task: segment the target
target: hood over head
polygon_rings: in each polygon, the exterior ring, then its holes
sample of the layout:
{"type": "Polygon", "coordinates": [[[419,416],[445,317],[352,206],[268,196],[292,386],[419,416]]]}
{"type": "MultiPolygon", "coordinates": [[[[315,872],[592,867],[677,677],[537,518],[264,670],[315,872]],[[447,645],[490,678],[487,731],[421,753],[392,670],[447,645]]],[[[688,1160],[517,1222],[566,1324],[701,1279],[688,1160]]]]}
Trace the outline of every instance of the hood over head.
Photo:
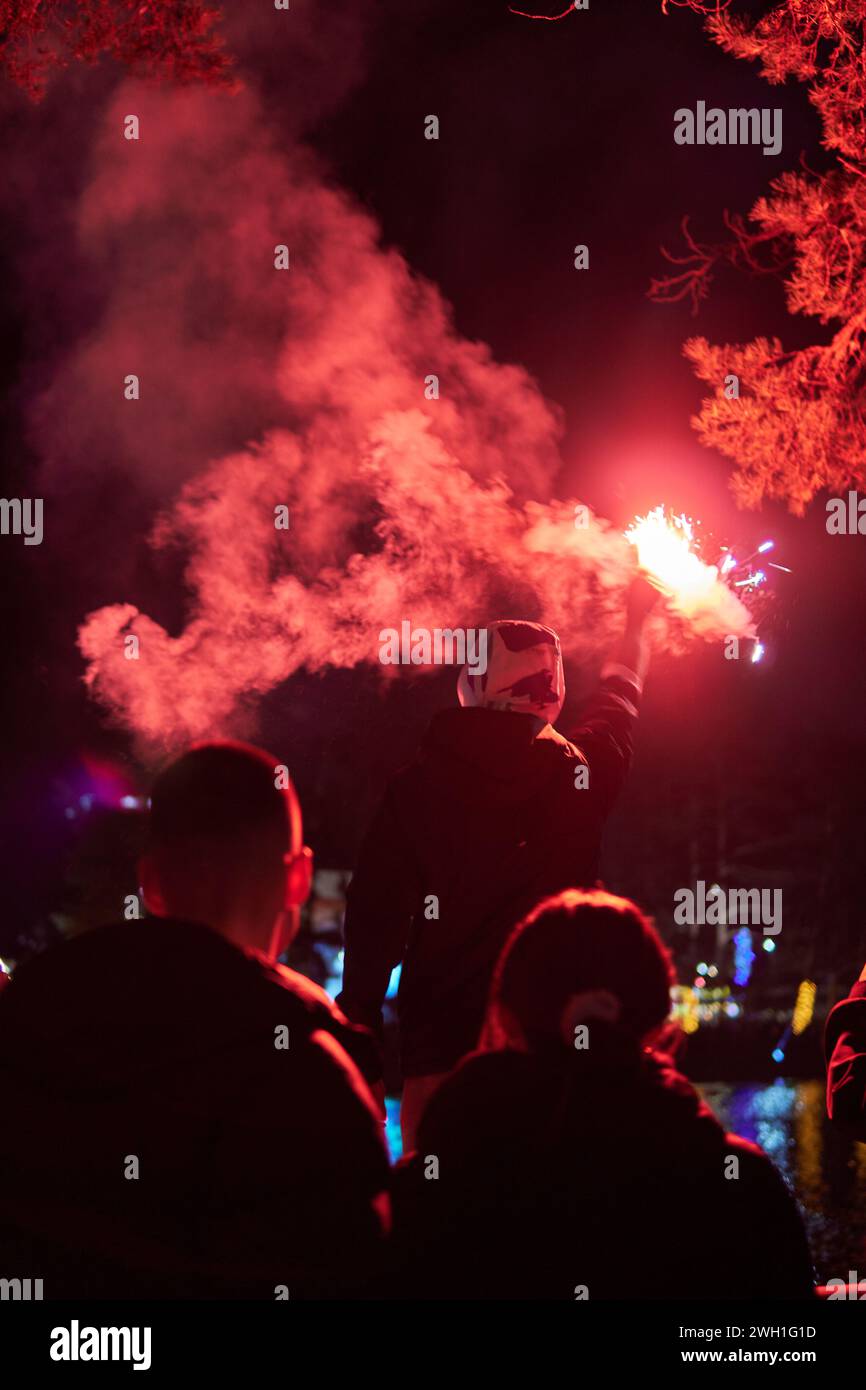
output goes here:
{"type": "Polygon", "coordinates": [[[465,707],[477,707],[535,716],[546,724],[554,724],[562,708],[565,691],[560,642],[553,630],[539,623],[520,620],[502,620],[490,624],[487,629],[487,667],[482,674],[467,665],[461,669],[457,687],[459,703],[465,707]]]}

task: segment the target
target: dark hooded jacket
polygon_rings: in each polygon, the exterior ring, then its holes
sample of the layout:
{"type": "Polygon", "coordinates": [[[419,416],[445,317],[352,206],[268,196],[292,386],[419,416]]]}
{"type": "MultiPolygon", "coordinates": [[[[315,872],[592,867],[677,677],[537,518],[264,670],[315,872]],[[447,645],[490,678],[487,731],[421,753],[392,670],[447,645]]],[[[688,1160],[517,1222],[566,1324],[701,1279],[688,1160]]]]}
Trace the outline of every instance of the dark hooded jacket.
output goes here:
{"type": "Polygon", "coordinates": [[[397,1173],[394,1211],[397,1284],[409,1298],[559,1299],[810,1298],[813,1292],[811,1263],[799,1212],[781,1177],[757,1145],[724,1132],[687,1080],[657,1053],[613,1050],[600,1061],[597,1024],[591,1048],[580,1052],[557,1044],[545,1056],[506,1050],[473,1054],[437,1089],[421,1119],[416,1154],[397,1173]]]}
{"type": "Polygon", "coordinates": [[[854,1138],[866,1143],[866,980],[859,980],[853,987],[848,997],[836,1004],[828,1016],[825,1031],[825,1050],[827,1061],[827,1106],[830,1119],[835,1123],[849,1130],[854,1138]]]}
{"type": "Polygon", "coordinates": [[[338,1002],[350,1019],[376,1029],[392,968],[402,961],[399,1007],[403,1075],[411,1076],[446,1071],[477,1044],[493,969],[512,928],[541,898],[571,887],[589,887],[597,881],[602,828],[630,764],[638,694],[630,680],[614,675],[603,681],[570,741],[547,725],[539,736],[529,715],[481,708],[453,708],[434,717],[417,759],[393,779],[364,842],[348,894],[344,983],[338,1002]]]}
{"type": "Polygon", "coordinates": [[[202,925],[149,920],[98,929],[57,946],[19,967],[0,999],[0,1262],[7,1277],[41,1277],[46,1298],[229,1297],[274,1298],[276,1285],[285,1285],[290,1298],[327,1297],[354,1290],[367,1279],[382,1246],[388,1170],[380,1123],[361,1075],[338,1039],[353,1045],[354,1033],[316,985],[245,954],[202,925]]]}

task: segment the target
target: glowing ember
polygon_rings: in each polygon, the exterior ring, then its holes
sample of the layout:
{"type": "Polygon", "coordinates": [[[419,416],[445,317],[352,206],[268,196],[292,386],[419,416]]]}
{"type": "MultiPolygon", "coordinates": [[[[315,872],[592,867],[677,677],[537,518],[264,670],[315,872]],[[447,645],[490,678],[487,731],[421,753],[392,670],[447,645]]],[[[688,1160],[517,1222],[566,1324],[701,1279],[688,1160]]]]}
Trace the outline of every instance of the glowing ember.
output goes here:
{"type": "Polygon", "coordinates": [[[691,522],[684,516],[667,516],[664,506],[660,505],[643,517],[636,517],[625,533],[626,538],[636,547],[639,565],[669,594],[686,601],[705,596],[715,585],[719,573],[717,567],[705,565],[692,548],[694,538],[691,522]]]}

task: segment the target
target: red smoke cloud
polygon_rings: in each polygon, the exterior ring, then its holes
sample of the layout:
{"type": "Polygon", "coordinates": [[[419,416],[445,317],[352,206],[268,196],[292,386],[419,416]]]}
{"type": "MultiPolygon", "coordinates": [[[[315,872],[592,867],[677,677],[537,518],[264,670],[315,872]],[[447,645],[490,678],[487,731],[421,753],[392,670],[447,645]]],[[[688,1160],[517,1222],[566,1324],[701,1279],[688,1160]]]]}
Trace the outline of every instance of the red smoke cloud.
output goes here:
{"type": "MultiPolygon", "coordinates": [[[[494,362],[486,346],[460,338],[438,290],[412,273],[398,252],[381,248],[375,222],[330,182],[312,155],[293,138],[283,150],[252,93],[157,92],[126,82],[110,102],[78,215],[79,237],[93,277],[103,286],[103,313],[39,402],[34,424],[50,476],[73,456],[81,473],[110,461],[160,513],[149,544],[184,548],[189,599],[186,626],[177,637],[123,601],[88,615],[78,636],[93,694],[150,749],[166,750],[195,736],[248,730],[255,700],[299,670],[376,661],[379,631],[409,618],[416,627],[476,626],[503,613],[490,607],[508,594],[514,616],[538,616],[560,628],[566,644],[595,656],[619,625],[623,589],[634,570],[634,552],[603,520],[576,529],[573,503],[544,503],[559,465],[557,416],[524,370],[494,362]],[[122,139],[122,118],[134,112],[141,122],[139,142],[122,139]],[[141,377],[141,400],[123,399],[123,378],[130,372],[141,377]],[[291,269],[274,269],[274,247],[289,247],[291,269]],[[274,529],[274,508],[290,508],[290,530],[274,529]],[[425,378],[439,377],[439,399],[425,399],[425,378]],[[138,660],[125,657],[126,634],[139,638],[138,660]]],[[[691,626],[707,637],[750,631],[749,614],[723,587],[691,626]]]]}

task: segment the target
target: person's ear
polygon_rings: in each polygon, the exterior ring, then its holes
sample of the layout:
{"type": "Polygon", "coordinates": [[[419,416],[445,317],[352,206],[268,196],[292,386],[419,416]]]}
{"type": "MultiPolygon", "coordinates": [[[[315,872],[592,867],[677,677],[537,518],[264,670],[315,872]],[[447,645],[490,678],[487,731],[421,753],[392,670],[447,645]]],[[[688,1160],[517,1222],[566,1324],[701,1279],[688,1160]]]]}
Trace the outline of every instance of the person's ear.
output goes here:
{"type": "Polygon", "coordinates": [[[144,853],[140,858],[137,865],[138,881],[143,893],[145,909],[149,915],[164,917],[168,915],[160,883],[158,872],[152,856],[144,853]]]}
{"type": "Polygon", "coordinates": [[[313,854],[309,847],[303,846],[300,851],[287,855],[285,860],[286,866],[285,897],[284,905],[286,909],[299,908],[306,902],[311,889],[313,873],[313,854]]]}

